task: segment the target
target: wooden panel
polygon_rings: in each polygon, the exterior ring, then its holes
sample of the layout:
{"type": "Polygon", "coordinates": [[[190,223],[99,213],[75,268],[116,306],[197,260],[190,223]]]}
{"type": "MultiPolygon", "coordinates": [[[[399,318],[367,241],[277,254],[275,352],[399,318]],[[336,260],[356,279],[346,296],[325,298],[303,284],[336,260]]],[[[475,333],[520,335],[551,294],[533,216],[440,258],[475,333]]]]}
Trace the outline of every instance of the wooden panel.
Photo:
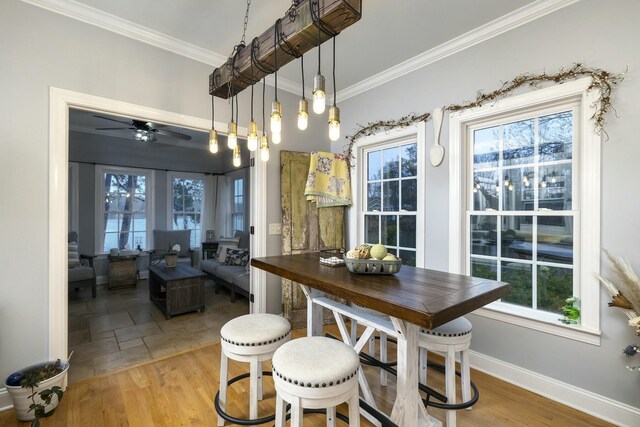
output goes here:
{"type": "MultiPolygon", "coordinates": [[[[303,152],[280,151],[281,163],[282,242],[282,254],[298,254],[308,252],[314,252],[326,248],[344,248],[344,207],[335,207],[318,209],[314,203],[307,201],[304,192],[310,161],[310,154],[303,152]]],[[[307,301],[298,284],[283,278],[282,284],[283,312],[286,318],[296,327],[306,327],[306,307],[307,301]]],[[[325,312],[325,323],[333,322],[334,318],[330,312],[325,312]]]]}
{"type": "Polygon", "coordinates": [[[347,269],[324,266],[318,263],[319,253],[305,253],[296,255],[255,258],[251,261],[252,266],[307,285],[327,293],[356,303],[429,329],[439,326],[483,306],[510,293],[510,285],[496,281],[407,266],[403,266],[399,273],[392,275],[351,274],[347,269]]]}
{"type": "MultiPolygon", "coordinates": [[[[247,41],[247,46],[238,53],[235,61],[236,77],[232,75],[232,59],[213,71],[209,78],[209,93],[225,99],[229,97],[229,84],[231,83],[231,95],[238,93],[248,87],[252,77],[251,60],[251,41],[247,41]]],[[[295,15],[285,14],[281,19],[281,41],[286,41],[300,53],[304,53],[318,46],[318,30],[312,19],[310,8],[312,3],[315,9],[316,4],[310,0],[303,0],[297,8],[295,15]]],[[[361,0],[320,0],[320,15],[322,23],[332,30],[339,32],[358,21],[361,16],[361,0]]],[[[274,55],[275,23],[257,38],[256,56],[260,65],[268,70],[274,69],[275,61],[274,55]]],[[[278,66],[279,68],[296,58],[287,52],[288,48],[276,47],[277,53],[278,66]]],[[[269,73],[265,73],[254,65],[253,70],[253,80],[258,81],[269,73]]],[[[320,32],[321,43],[332,38],[326,32],[320,32]]]]}

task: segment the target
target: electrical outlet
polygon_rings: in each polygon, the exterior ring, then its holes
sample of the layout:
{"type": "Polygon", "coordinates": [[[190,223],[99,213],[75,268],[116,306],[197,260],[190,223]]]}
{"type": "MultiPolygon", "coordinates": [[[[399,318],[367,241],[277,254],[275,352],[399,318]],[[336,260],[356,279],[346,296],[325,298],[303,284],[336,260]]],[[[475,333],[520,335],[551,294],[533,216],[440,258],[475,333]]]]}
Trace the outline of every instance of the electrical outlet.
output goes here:
{"type": "Polygon", "coordinates": [[[273,223],[269,224],[269,234],[272,235],[277,235],[281,234],[281,224],[279,223],[273,223]]]}

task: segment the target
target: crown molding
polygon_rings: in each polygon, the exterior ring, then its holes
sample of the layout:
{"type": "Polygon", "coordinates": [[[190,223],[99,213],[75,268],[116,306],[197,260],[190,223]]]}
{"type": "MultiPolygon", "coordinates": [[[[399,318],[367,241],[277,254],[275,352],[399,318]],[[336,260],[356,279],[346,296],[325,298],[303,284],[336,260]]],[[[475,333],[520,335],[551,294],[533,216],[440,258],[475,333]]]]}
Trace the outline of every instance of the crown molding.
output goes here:
{"type": "MultiPolygon", "coordinates": [[[[21,1],[106,30],[131,39],[168,51],[214,67],[219,67],[227,61],[227,56],[211,51],[160,32],[139,25],[133,22],[73,0],[21,0],[21,1]]],[[[278,85],[282,90],[296,94],[301,92],[300,85],[290,80],[279,78],[278,85]]],[[[267,77],[266,82],[269,86],[274,86],[274,77],[267,77]]]]}
{"type": "Polygon", "coordinates": [[[478,44],[568,6],[580,0],[539,0],[500,17],[431,49],[415,56],[338,92],[338,98],[343,101],[426,66],[478,44]]]}

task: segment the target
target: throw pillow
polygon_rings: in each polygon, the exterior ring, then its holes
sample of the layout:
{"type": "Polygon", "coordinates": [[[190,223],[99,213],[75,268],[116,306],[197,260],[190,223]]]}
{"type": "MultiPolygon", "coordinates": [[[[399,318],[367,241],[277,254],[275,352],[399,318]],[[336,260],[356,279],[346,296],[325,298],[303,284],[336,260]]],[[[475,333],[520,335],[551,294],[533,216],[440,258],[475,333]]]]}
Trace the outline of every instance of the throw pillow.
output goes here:
{"type": "Polygon", "coordinates": [[[227,265],[246,266],[249,260],[249,253],[247,250],[239,249],[228,249],[226,258],[224,263],[227,265]]]}
{"type": "Polygon", "coordinates": [[[228,249],[237,249],[237,245],[220,245],[218,251],[218,260],[220,263],[224,263],[226,259],[228,249]]]}
{"type": "Polygon", "coordinates": [[[69,242],[68,245],[68,267],[70,268],[77,267],[81,265],[79,257],[78,246],[77,242],[69,242]]]}

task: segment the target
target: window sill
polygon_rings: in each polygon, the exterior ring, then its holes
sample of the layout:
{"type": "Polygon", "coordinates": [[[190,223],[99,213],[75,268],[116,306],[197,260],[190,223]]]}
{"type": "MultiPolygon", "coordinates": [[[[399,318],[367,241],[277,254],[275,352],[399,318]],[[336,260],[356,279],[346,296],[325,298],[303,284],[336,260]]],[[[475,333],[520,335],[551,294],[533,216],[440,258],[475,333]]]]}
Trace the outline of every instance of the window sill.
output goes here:
{"type": "Polygon", "coordinates": [[[497,303],[493,303],[472,312],[472,314],[500,321],[511,324],[546,333],[593,345],[600,346],[600,341],[601,331],[595,330],[587,329],[579,325],[568,325],[556,323],[555,319],[559,317],[555,315],[548,315],[549,319],[536,319],[524,316],[506,304],[497,303]]]}

